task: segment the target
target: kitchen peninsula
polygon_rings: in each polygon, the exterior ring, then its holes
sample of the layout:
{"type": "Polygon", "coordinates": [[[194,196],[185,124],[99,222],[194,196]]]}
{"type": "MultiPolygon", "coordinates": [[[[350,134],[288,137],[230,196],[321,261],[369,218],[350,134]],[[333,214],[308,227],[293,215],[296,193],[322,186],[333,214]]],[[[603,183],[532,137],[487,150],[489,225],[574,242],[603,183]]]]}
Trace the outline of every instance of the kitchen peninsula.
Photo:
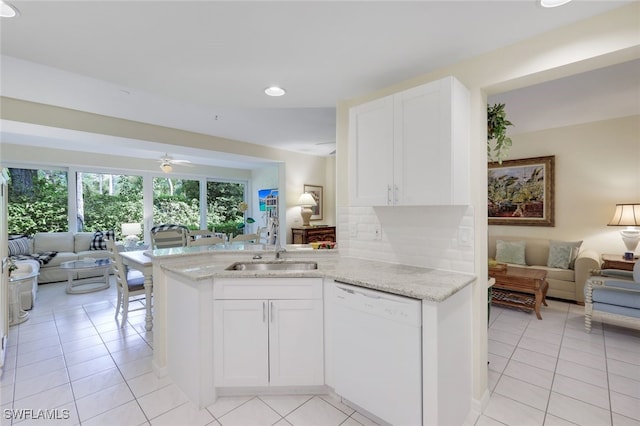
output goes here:
{"type": "MultiPolygon", "coordinates": [[[[154,369],[159,376],[169,375],[193,402],[202,407],[212,404],[218,396],[243,393],[295,392],[340,394],[340,389],[336,388],[335,371],[341,360],[336,358],[334,330],[341,324],[335,324],[334,303],[338,285],[376,291],[416,301],[421,309],[418,339],[416,349],[421,363],[413,370],[419,378],[422,424],[462,424],[471,408],[471,285],[475,280],[475,275],[371,261],[341,256],[337,250],[311,250],[303,246],[288,246],[282,260],[276,260],[272,250],[249,245],[229,250],[198,247],[157,250],[152,253],[154,274],[154,369]],[[262,342],[269,352],[262,357],[260,346],[262,342]],[[305,268],[282,269],[295,263],[305,268]],[[230,268],[239,262],[243,264],[239,270],[230,268]]],[[[359,406],[376,415],[376,406],[359,406]]]]}

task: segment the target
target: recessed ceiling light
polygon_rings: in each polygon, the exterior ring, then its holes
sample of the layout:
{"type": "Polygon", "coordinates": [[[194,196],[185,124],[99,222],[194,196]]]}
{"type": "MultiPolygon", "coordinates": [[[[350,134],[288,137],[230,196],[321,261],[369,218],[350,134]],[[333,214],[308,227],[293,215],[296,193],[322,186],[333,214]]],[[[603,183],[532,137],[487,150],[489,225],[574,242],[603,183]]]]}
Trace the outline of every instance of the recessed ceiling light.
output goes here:
{"type": "Polygon", "coordinates": [[[13,6],[3,1],[0,1],[0,17],[6,18],[10,18],[18,16],[19,14],[18,10],[13,6]]]}
{"type": "Polygon", "coordinates": [[[272,86],[265,89],[265,93],[269,96],[275,96],[273,97],[283,96],[286,92],[285,90],[279,87],[275,86],[272,86]]]}
{"type": "Polygon", "coordinates": [[[540,0],[540,3],[542,7],[549,8],[558,7],[570,2],[572,0],[540,0]]]}

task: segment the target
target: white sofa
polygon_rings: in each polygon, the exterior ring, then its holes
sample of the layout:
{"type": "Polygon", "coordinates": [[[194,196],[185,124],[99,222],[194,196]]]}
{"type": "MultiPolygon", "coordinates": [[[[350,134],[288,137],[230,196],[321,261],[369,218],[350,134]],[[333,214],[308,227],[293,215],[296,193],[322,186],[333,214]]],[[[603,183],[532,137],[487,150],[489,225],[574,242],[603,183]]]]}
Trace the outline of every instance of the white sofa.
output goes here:
{"type": "Polygon", "coordinates": [[[525,256],[526,266],[520,265],[514,266],[547,270],[547,281],[549,285],[547,296],[576,302],[584,305],[584,291],[585,283],[590,274],[591,270],[599,269],[601,264],[600,259],[600,254],[593,250],[581,249],[578,253],[573,269],[552,268],[547,266],[550,244],[550,240],[525,237],[510,237],[489,235],[488,257],[496,259],[496,240],[510,241],[525,241],[525,256]]]}
{"type": "MultiPolygon", "coordinates": [[[[56,251],[57,253],[49,262],[41,266],[38,281],[41,284],[60,281],[64,281],[68,279],[68,272],[60,268],[60,264],[64,262],[86,258],[108,258],[110,254],[105,250],[91,250],[90,247],[95,232],[54,232],[50,233],[36,233],[30,241],[32,245],[31,249],[31,253],[41,253],[51,251],[56,251]]],[[[95,270],[82,273],[74,273],[73,279],[96,276],[95,270]]]]}

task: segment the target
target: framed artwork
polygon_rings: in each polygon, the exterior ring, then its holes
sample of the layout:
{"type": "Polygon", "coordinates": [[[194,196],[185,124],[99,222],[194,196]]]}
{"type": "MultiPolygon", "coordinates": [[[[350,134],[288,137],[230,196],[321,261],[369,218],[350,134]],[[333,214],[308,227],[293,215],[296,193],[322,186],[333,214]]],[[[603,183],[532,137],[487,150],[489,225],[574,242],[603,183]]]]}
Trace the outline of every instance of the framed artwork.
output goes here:
{"type": "Polygon", "coordinates": [[[304,184],[303,191],[311,194],[314,198],[317,204],[316,206],[312,207],[313,214],[309,220],[313,221],[323,220],[323,186],[304,184]]]}
{"type": "Polygon", "coordinates": [[[275,209],[277,210],[278,204],[278,189],[263,189],[258,191],[259,211],[267,211],[275,209]]]}
{"type": "Polygon", "coordinates": [[[539,157],[505,161],[501,164],[494,162],[488,164],[488,225],[549,226],[554,226],[554,190],[555,156],[539,157]]]}

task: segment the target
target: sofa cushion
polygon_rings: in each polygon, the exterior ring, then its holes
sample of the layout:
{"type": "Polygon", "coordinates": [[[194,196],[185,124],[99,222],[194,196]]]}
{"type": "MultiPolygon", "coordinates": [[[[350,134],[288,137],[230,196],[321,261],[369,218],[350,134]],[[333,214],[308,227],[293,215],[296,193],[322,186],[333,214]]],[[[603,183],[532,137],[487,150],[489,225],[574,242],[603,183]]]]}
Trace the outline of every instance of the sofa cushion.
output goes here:
{"type": "Polygon", "coordinates": [[[96,231],[93,236],[90,246],[90,250],[106,250],[107,246],[106,245],[106,241],[107,239],[111,240],[115,240],[115,231],[111,230],[106,231],[96,231]]]}
{"type": "Polygon", "coordinates": [[[552,240],[549,243],[549,253],[546,266],[565,269],[574,269],[575,260],[578,254],[582,241],[569,242],[552,240]]]}
{"type": "Polygon", "coordinates": [[[86,251],[90,250],[90,248],[95,232],[91,231],[92,232],[79,232],[75,233],[74,238],[74,249],[73,251],[77,253],[82,251],[86,251]]]}
{"type": "Polygon", "coordinates": [[[46,268],[59,267],[61,263],[69,261],[78,260],[77,254],[72,252],[59,252],[56,256],[52,258],[46,266],[46,268]]]}
{"type": "Polygon", "coordinates": [[[107,258],[110,256],[109,255],[108,251],[104,250],[88,250],[84,251],[81,251],[76,253],[77,256],[79,260],[84,258],[99,259],[107,258]]]}
{"type": "Polygon", "coordinates": [[[547,272],[547,279],[559,280],[563,281],[574,282],[575,278],[575,274],[574,270],[569,269],[553,268],[537,266],[534,266],[534,268],[546,270],[547,272]]]}
{"type": "Polygon", "coordinates": [[[28,237],[19,237],[21,238],[12,239],[8,241],[9,256],[23,255],[30,254],[31,246],[28,237]]]}
{"type": "Polygon", "coordinates": [[[41,233],[37,233],[34,237],[34,252],[39,253],[52,251],[63,252],[74,252],[74,234],[71,232],[55,232],[49,233],[43,232],[41,233]]]}
{"type": "Polygon", "coordinates": [[[495,257],[497,240],[510,241],[508,242],[522,241],[526,241],[525,260],[526,265],[547,265],[549,246],[549,240],[547,239],[528,237],[519,237],[503,236],[489,235],[489,257],[495,257]]]}
{"type": "Polygon", "coordinates": [[[620,306],[635,309],[640,309],[640,292],[623,289],[608,287],[598,287],[593,288],[592,299],[596,303],[620,306]]]}
{"type": "Polygon", "coordinates": [[[497,240],[496,245],[496,260],[499,262],[520,265],[526,265],[525,258],[525,248],[526,244],[525,241],[511,241],[497,240]]]}
{"type": "Polygon", "coordinates": [[[30,260],[37,261],[41,265],[45,265],[51,262],[52,259],[57,256],[57,251],[50,251],[48,252],[36,253],[32,253],[24,255],[20,255],[12,256],[12,259],[22,261],[30,260]]]}

